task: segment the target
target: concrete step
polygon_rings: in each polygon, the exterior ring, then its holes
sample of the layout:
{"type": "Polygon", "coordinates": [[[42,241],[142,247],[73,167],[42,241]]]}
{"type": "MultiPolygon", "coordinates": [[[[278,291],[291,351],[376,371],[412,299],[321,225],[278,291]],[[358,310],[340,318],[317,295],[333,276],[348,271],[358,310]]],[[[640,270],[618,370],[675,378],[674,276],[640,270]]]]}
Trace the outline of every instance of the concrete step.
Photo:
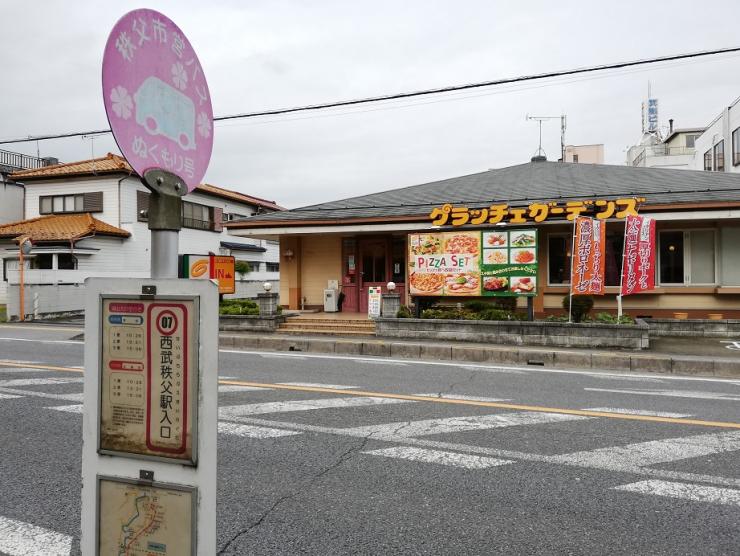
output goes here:
{"type": "Polygon", "coordinates": [[[283,323],[279,326],[288,326],[294,328],[305,328],[328,329],[335,329],[339,330],[344,329],[369,330],[375,331],[376,327],[374,323],[361,324],[355,323],[326,323],[328,322],[320,323],[307,323],[291,321],[283,323]]]}
{"type": "Polygon", "coordinates": [[[366,336],[375,336],[375,330],[355,330],[344,328],[336,328],[332,329],[328,328],[294,328],[289,325],[281,325],[277,331],[279,333],[303,335],[328,335],[332,336],[341,335],[366,336]]]}
{"type": "Polygon", "coordinates": [[[286,322],[292,324],[309,324],[342,326],[351,325],[375,326],[374,321],[367,319],[331,319],[309,318],[288,318],[286,322]]]}

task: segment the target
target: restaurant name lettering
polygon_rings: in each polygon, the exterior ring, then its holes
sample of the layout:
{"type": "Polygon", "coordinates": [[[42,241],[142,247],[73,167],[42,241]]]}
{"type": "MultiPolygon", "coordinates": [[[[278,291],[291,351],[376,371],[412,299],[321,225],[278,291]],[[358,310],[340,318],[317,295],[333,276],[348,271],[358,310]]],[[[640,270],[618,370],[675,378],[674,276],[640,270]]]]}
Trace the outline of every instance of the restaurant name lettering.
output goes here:
{"type": "Polygon", "coordinates": [[[511,207],[507,204],[495,204],[485,208],[470,209],[466,207],[447,204],[433,209],[429,216],[435,226],[453,225],[451,226],[495,224],[506,222],[513,224],[520,224],[530,222],[538,223],[550,218],[565,218],[571,221],[582,214],[587,213],[593,213],[596,218],[602,220],[612,218],[622,219],[632,215],[637,215],[638,205],[646,200],[642,198],[624,198],[613,200],[597,200],[569,201],[563,204],[557,202],[539,203],[533,203],[526,207],[511,207]]]}

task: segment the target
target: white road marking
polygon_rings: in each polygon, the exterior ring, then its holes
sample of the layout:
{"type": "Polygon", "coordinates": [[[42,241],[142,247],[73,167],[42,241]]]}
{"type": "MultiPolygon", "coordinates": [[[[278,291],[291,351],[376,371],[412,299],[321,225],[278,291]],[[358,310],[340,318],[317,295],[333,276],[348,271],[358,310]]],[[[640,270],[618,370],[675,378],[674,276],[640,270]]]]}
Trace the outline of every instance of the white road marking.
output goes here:
{"type": "Polygon", "coordinates": [[[470,469],[481,469],[514,463],[513,461],[487,457],[463,454],[459,453],[410,447],[404,447],[401,446],[362,452],[363,454],[404,459],[423,462],[470,469]]]}
{"type": "Polygon", "coordinates": [[[84,341],[76,340],[48,340],[34,339],[20,338],[4,337],[0,337],[0,341],[6,341],[27,342],[47,344],[84,344],[84,341]]]}
{"type": "Polygon", "coordinates": [[[224,385],[218,384],[218,392],[221,393],[239,392],[256,391],[264,391],[268,389],[264,388],[261,388],[249,386],[233,385],[224,385]]]}
{"type": "Polygon", "coordinates": [[[300,400],[280,402],[272,402],[242,405],[227,406],[219,408],[219,417],[226,419],[250,415],[291,412],[338,408],[355,407],[404,403],[414,403],[408,400],[366,397],[353,397],[351,398],[332,398],[309,400],[300,400]]]}
{"type": "Polygon", "coordinates": [[[713,434],[707,434],[643,442],[560,455],[552,458],[555,462],[566,462],[590,467],[609,468],[615,470],[630,470],[636,468],[715,454],[740,450],[740,431],[733,431],[713,434]]]}
{"type": "Polygon", "coordinates": [[[84,408],[83,404],[72,404],[74,405],[58,406],[49,406],[45,409],[49,409],[57,411],[64,412],[82,414],[84,408]]]}
{"type": "Polygon", "coordinates": [[[84,383],[84,379],[80,377],[64,378],[48,378],[37,378],[15,379],[0,380],[0,386],[7,387],[31,386],[44,385],[55,385],[71,383],[84,383]]]}
{"type": "Polygon", "coordinates": [[[697,502],[701,502],[728,505],[740,506],[740,490],[713,487],[658,480],[646,480],[638,482],[614,487],[614,490],[689,500],[697,502]]]}
{"type": "Polygon", "coordinates": [[[660,396],[665,397],[691,398],[702,399],[709,399],[725,401],[740,401],[740,396],[735,396],[727,394],[712,392],[672,390],[648,390],[626,389],[613,389],[591,388],[584,388],[585,391],[590,391],[627,394],[634,395],[660,396]]]}
{"type": "MultiPolygon", "coordinates": [[[[411,438],[400,436],[391,436],[373,439],[385,442],[391,442],[403,445],[449,451],[507,459],[598,469],[609,471],[626,471],[621,468],[613,465],[605,458],[589,461],[580,461],[565,459],[560,456],[552,456],[450,442],[446,442],[421,438],[411,438]]],[[[722,477],[712,475],[642,467],[635,467],[625,470],[636,475],[675,481],[697,482],[740,489],[740,478],[722,477]]],[[[364,432],[349,428],[329,427],[282,421],[262,419],[254,417],[235,417],[229,419],[237,422],[259,426],[272,427],[303,432],[365,438],[364,432]]]]}
{"type": "Polygon", "coordinates": [[[651,416],[673,418],[687,418],[693,416],[690,414],[667,412],[633,409],[615,408],[610,408],[598,407],[596,408],[585,408],[584,411],[593,411],[614,413],[621,414],[630,414],[646,416],[651,416]]]}
{"type": "Polygon", "coordinates": [[[393,360],[383,360],[364,358],[355,358],[354,361],[370,364],[390,365],[397,366],[406,366],[407,362],[403,361],[393,360]]]}
{"type": "Polygon", "coordinates": [[[632,381],[638,382],[661,383],[666,383],[663,379],[647,377],[620,376],[609,375],[597,375],[596,378],[607,380],[632,381]]]}
{"type": "Polygon", "coordinates": [[[449,394],[429,393],[421,393],[419,394],[413,394],[416,396],[422,396],[435,398],[450,399],[456,399],[472,401],[493,402],[506,402],[513,401],[510,399],[499,398],[491,397],[483,397],[466,395],[456,394],[449,394]]]}
{"type": "Polygon", "coordinates": [[[72,537],[57,532],[20,521],[0,516],[0,552],[13,556],[69,556],[72,544],[72,537]]]}
{"type": "Polygon", "coordinates": [[[406,437],[414,437],[438,434],[445,434],[526,425],[544,424],[548,423],[590,419],[586,417],[572,415],[554,414],[535,412],[522,412],[520,413],[504,413],[491,415],[443,418],[355,427],[348,429],[363,436],[370,436],[374,439],[406,437]]]}
{"type": "Polygon", "coordinates": [[[22,396],[28,396],[70,401],[83,402],[83,393],[57,394],[53,394],[44,392],[24,390],[4,387],[0,387],[0,393],[11,394],[16,394],[22,396]]]}
{"type": "Polygon", "coordinates": [[[8,394],[0,393],[0,399],[9,399],[20,398],[24,396],[8,394]]]}
{"type": "Polygon", "coordinates": [[[315,383],[307,382],[283,382],[278,384],[289,386],[310,387],[324,388],[328,388],[340,390],[344,390],[355,389],[359,387],[353,386],[330,384],[315,383]]]}
{"type": "MultiPolygon", "coordinates": [[[[247,350],[220,349],[219,352],[243,355],[255,355],[266,358],[325,359],[351,361],[372,361],[385,364],[398,363],[404,365],[415,365],[453,367],[457,369],[463,369],[478,370],[486,372],[500,372],[508,370],[520,373],[544,373],[581,375],[599,377],[612,376],[616,377],[647,378],[655,379],[655,376],[628,372],[570,370],[541,367],[534,368],[530,367],[516,367],[495,365],[465,364],[460,362],[427,360],[399,359],[376,357],[372,359],[346,355],[312,354],[304,352],[267,352],[247,350]]],[[[728,379],[711,377],[675,376],[662,376],[660,380],[677,381],[698,381],[740,385],[740,381],[728,379]]]]}
{"type": "Polygon", "coordinates": [[[221,434],[232,435],[245,438],[260,439],[265,439],[297,435],[301,434],[300,432],[264,427],[254,426],[228,422],[218,422],[218,432],[221,434]]]}

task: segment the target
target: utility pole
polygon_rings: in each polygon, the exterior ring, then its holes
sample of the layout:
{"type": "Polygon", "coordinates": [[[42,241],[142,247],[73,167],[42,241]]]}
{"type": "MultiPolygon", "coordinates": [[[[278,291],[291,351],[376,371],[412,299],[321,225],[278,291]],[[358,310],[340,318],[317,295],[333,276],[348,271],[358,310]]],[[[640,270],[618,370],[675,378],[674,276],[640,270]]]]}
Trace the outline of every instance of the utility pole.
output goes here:
{"type": "Polygon", "coordinates": [[[542,122],[560,118],[561,126],[561,161],[565,162],[565,135],[567,119],[566,115],[554,116],[531,116],[527,113],[526,120],[533,120],[539,122],[539,145],[537,155],[544,154],[544,152],[542,148],[541,137],[542,122]]]}

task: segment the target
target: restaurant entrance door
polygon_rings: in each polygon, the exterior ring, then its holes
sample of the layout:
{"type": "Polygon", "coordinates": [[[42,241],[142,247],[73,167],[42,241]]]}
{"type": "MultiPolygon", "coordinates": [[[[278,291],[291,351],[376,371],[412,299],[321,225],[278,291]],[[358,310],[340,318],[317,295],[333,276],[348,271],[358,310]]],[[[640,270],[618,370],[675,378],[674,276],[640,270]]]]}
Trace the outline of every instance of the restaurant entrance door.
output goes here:
{"type": "Polygon", "coordinates": [[[368,287],[381,287],[385,292],[388,279],[388,240],[384,238],[382,239],[360,239],[358,243],[359,251],[359,273],[360,278],[359,285],[359,308],[360,312],[367,312],[368,308],[368,287]]]}

